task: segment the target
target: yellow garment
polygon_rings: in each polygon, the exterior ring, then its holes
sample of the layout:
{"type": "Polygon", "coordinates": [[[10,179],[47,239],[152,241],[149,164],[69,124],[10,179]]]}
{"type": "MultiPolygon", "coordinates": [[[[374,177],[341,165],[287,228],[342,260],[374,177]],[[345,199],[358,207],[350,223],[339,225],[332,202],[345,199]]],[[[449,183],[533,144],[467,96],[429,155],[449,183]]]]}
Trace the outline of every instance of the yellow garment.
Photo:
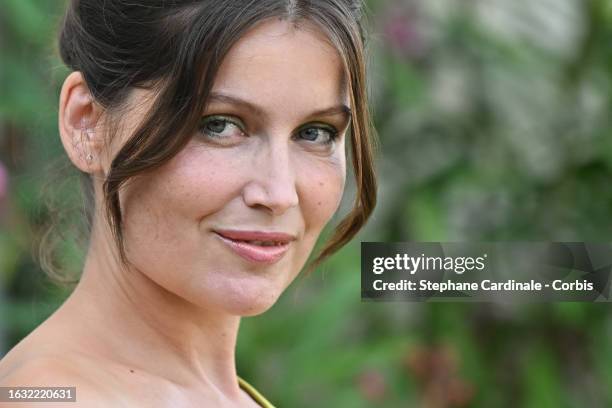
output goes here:
{"type": "Polygon", "coordinates": [[[242,378],[238,377],[239,385],[242,389],[250,395],[261,407],[266,408],[276,408],[264,397],[251,385],[242,378]]]}

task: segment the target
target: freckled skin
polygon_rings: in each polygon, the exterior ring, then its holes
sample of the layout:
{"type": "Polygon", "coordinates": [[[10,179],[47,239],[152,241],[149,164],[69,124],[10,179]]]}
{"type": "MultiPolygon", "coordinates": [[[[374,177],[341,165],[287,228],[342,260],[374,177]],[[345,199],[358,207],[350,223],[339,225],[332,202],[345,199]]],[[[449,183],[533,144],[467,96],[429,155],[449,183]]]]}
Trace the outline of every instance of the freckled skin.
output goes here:
{"type": "MultiPolygon", "coordinates": [[[[280,24],[268,32],[262,29],[235,45],[221,68],[213,89],[251,100],[270,114],[267,120],[241,115],[241,119],[253,130],[249,136],[232,147],[219,147],[202,137],[195,137],[184,150],[170,162],[141,183],[131,195],[138,198],[125,203],[127,249],[136,266],[161,286],[202,307],[222,309],[233,314],[246,315],[258,314],[270,307],[296,276],[308,257],[320,232],[337,208],[344,188],[345,173],[344,138],[330,152],[317,150],[291,139],[292,132],[312,110],[344,102],[339,92],[342,75],[339,58],[329,45],[322,47],[321,39],[307,31],[293,31],[280,24]],[[210,228],[274,230],[297,234],[298,239],[284,258],[273,266],[252,265],[231,253],[212,233],[210,228]],[[298,41],[301,47],[292,47],[298,41]]],[[[227,111],[223,106],[213,105],[215,114],[227,111]]]]}
{"type": "MultiPolygon", "coordinates": [[[[345,116],[312,117],[312,112],[348,103],[340,57],[322,34],[307,24],[298,29],[285,21],[273,19],[256,25],[233,46],[220,68],[212,91],[233,95],[258,106],[264,115],[254,115],[241,107],[219,102],[212,102],[203,116],[226,115],[239,120],[244,129],[230,127],[223,139],[198,131],[182,151],[160,168],[137,177],[120,193],[126,251],[132,265],[127,269],[117,261],[111,233],[104,216],[101,185],[113,156],[152,104],[151,90],[133,89],[122,119],[122,133],[110,143],[111,151],[97,151],[101,168],[92,171],[96,200],[94,227],[81,280],[65,304],[0,361],[0,379],[6,379],[10,371],[38,358],[46,357],[54,374],[57,360],[78,374],[63,380],[70,385],[80,384],[78,379],[95,379],[96,400],[109,401],[105,406],[196,407],[203,401],[214,407],[255,407],[255,403],[237,387],[235,364],[235,348],[241,316],[257,315],[269,309],[302,269],[321,232],[339,206],[346,178],[345,139],[348,123],[345,116]],[[284,257],[272,266],[249,262],[232,252],[212,231],[219,228],[286,232],[297,237],[284,257]],[[338,129],[339,137],[331,146],[302,137],[301,130],[323,124],[338,129]]],[[[81,74],[73,72],[65,81],[60,99],[60,132],[63,144],[74,164],[86,172],[71,144],[72,135],[81,132],[69,123],[81,123],[78,115],[92,110],[81,74]]],[[[16,379],[21,386],[33,374],[25,369],[16,379]]]]}

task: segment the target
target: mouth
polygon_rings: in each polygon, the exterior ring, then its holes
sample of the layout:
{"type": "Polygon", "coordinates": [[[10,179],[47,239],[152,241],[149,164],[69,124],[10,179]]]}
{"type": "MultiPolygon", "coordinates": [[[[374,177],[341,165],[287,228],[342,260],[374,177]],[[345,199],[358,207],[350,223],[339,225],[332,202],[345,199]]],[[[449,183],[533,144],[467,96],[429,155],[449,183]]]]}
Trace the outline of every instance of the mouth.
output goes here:
{"type": "Polygon", "coordinates": [[[291,244],[291,240],[281,236],[275,236],[268,239],[247,239],[239,239],[238,236],[245,237],[244,235],[236,234],[225,234],[217,231],[213,231],[217,237],[235,253],[245,259],[251,262],[265,264],[273,264],[279,261],[285,254],[288,250],[291,244]]]}

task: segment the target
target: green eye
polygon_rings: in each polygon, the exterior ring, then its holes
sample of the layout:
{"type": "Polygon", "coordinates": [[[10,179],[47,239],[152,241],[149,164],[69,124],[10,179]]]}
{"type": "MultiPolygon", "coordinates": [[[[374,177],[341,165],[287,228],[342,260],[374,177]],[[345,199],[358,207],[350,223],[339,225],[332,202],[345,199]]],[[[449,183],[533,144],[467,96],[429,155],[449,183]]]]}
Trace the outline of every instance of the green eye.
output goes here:
{"type": "Polygon", "coordinates": [[[224,120],[220,119],[212,119],[206,123],[205,129],[213,133],[222,133],[223,131],[226,127],[228,122],[224,120]]]}
{"type": "Polygon", "coordinates": [[[309,127],[301,129],[297,134],[304,140],[311,142],[323,144],[332,144],[339,134],[334,128],[322,127],[318,126],[316,127],[309,127]]]}
{"type": "Polygon", "coordinates": [[[201,134],[212,138],[221,139],[231,138],[234,135],[240,136],[244,135],[241,125],[235,122],[234,120],[224,116],[212,115],[214,116],[203,117],[198,128],[198,129],[201,134]]]}

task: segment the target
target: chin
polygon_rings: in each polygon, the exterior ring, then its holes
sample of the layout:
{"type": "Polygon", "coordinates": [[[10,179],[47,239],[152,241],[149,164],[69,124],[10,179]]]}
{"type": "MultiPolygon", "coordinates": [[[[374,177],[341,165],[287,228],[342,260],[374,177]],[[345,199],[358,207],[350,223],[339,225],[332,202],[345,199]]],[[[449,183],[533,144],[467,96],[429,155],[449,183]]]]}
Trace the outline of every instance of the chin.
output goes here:
{"type": "Polygon", "coordinates": [[[270,309],[274,304],[276,302],[265,305],[261,305],[261,304],[256,305],[252,305],[251,307],[241,310],[237,313],[235,314],[244,317],[251,317],[259,315],[264,313],[270,309]]]}
{"type": "Polygon", "coordinates": [[[273,291],[268,288],[266,291],[249,290],[246,288],[238,291],[231,291],[219,299],[219,308],[229,314],[246,317],[259,315],[267,311],[275,304],[278,299],[280,294],[273,291]]]}
{"type": "Polygon", "coordinates": [[[238,302],[233,302],[230,304],[224,304],[222,307],[225,312],[229,314],[238,316],[247,317],[256,316],[261,314],[265,312],[271,308],[276,302],[276,301],[246,300],[238,302]]]}

